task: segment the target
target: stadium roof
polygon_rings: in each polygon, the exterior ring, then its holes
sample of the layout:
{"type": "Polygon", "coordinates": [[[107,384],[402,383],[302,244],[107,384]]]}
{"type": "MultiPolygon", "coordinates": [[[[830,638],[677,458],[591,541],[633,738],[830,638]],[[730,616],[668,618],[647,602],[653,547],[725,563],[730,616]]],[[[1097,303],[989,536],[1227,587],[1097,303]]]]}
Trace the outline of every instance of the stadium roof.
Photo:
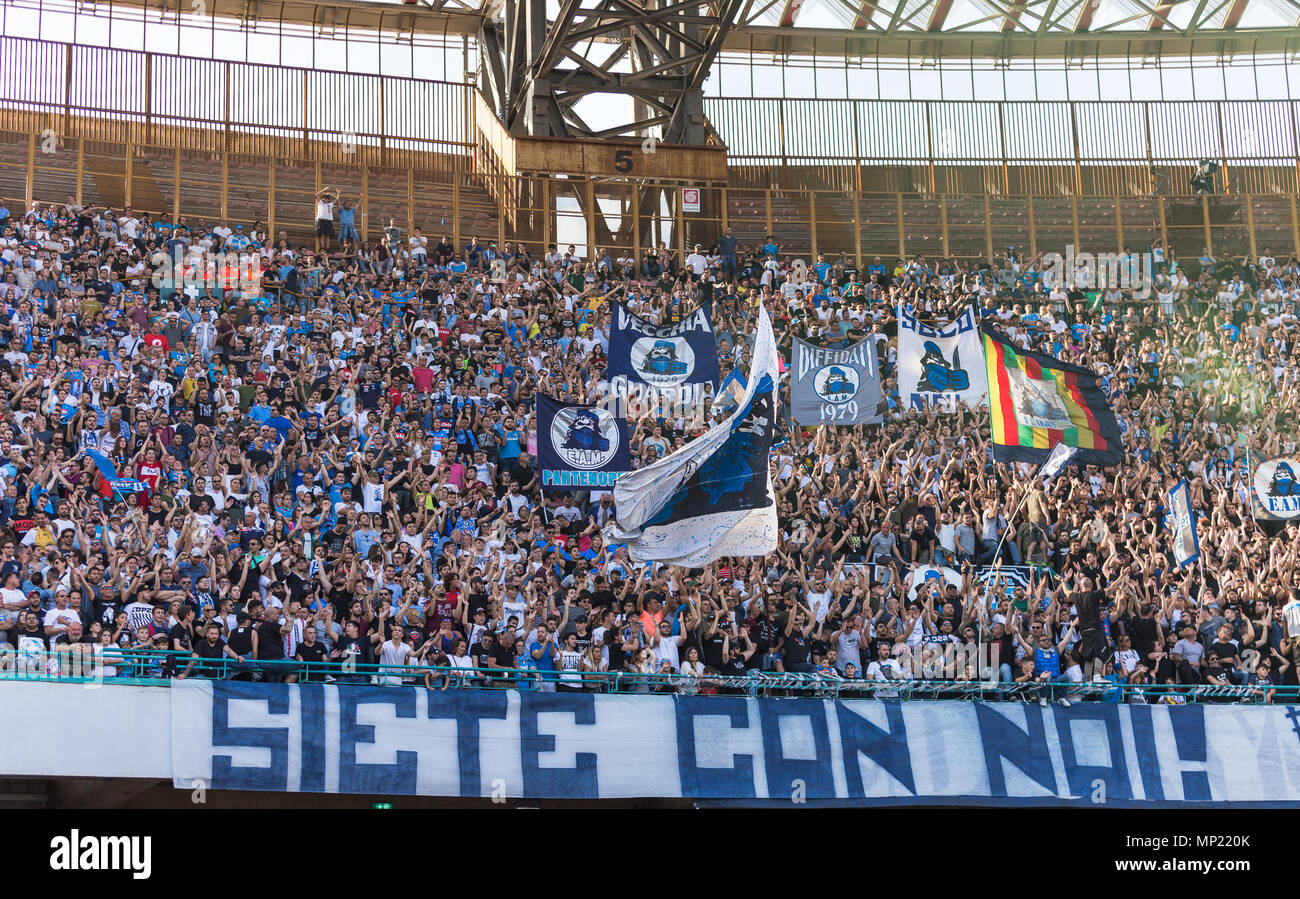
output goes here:
{"type": "MultiPolygon", "coordinates": [[[[723,47],[725,51],[783,55],[915,57],[1064,57],[1082,59],[1094,56],[1144,58],[1160,55],[1223,55],[1300,52],[1300,0],[747,0],[723,47]]],[[[238,20],[250,29],[264,22],[310,24],[323,31],[381,29],[387,32],[475,36],[482,18],[501,16],[506,0],[419,0],[413,4],[395,0],[206,0],[207,16],[238,20]]],[[[81,10],[134,7],[189,13],[190,0],[89,0],[78,5],[81,10]]],[[[646,4],[646,0],[576,0],[588,27],[603,7],[623,11],[646,4]]],[[[702,0],[700,4],[680,3],[683,14],[700,5],[718,10],[725,0],[702,0]]],[[[558,15],[559,0],[549,0],[548,9],[558,15]]]]}

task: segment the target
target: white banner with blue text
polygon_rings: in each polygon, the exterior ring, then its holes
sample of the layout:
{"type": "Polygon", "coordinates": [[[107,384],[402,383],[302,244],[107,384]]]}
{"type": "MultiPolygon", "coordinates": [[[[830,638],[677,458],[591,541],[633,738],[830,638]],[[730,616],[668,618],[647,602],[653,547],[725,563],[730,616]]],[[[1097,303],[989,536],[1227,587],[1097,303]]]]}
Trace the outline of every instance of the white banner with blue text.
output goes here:
{"type": "Polygon", "coordinates": [[[176,787],[426,796],[564,798],[676,797],[724,801],[1014,805],[1138,805],[1244,803],[1283,805],[1300,803],[1300,708],[1256,705],[1159,705],[1076,702],[1068,707],[1015,702],[764,699],[740,696],[598,695],[508,690],[429,691],[423,688],[174,681],[172,685],[172,765],[176,787]]]}

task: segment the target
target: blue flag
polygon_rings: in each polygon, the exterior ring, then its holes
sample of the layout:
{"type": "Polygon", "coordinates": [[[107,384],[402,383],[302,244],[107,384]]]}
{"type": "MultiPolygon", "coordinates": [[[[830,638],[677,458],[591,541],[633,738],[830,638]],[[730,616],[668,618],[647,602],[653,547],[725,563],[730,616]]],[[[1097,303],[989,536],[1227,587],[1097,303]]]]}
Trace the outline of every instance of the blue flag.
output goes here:
{"type": "Polygon", "coordinates": [[[719,377],[719,366],[716,340],[711,321],[711,304],[704,304],[675,325],[656,326],[632,313],[621,303],[615,306],[608,362],[608,376],[615,393],[627,395],[629,385],[647,385],[661,390],[672,389],[687,385],[710,383],[716,385],[719,377]]]}
{"type": "Polygon", "coordinates": [[[600,488],[612,488],[619,475],[631,469],[627,421],[600,406],[567,404],[540,394],[536,397],[538,464],[543,490],[564,490],[600,488]]]}
{"type": "Polygon", "coordinates": [[[111,460],[105,455],[97,450],[86,448],[85,452],[94,462],[99,472],[110,489],[119,499],[128,494],[135,494],[144,492],[148,489],[145,483],[136,479],[119,477],[111,460]]]}
{"type": "Polygon", "coordinates": [[[1172,548],[1175,560],[1180,567],[1190,564],[1200,557],[1199,538],[1196,528],[1195,515],[1192,510],[1188,483],[1185,478],[1169,490],[1166,523],[1171,531],[1172,548]]]}

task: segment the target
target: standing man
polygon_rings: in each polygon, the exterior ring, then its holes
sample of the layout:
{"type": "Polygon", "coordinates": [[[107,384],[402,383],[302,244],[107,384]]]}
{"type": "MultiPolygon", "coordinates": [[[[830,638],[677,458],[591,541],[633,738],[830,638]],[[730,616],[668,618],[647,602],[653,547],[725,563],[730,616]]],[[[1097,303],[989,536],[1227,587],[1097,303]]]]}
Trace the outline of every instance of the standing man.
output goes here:
{"type": "Polygon", "coordinates": [[[1079,651],[1086,665],[1085,676],[1090,681],[1100,681],[1105,663],[1114,655],[1102,624],[1103,606],[1106,600],[1105,593],[1095,589],[1094,581],[1089,577],[1083,577],[1080,582],[1080,590],[1074,593],[1070,598],[1077,611],[1077,626],[1080,636],[1079,651]]]}
{"type": "Polygon", "coordinates": [[[315,193],[316,204],[315,227],[315,248],[317,252],[330,251],[330,242],[334,236],[333,215],[335,203],[338,197],[338,192],[328,187],[325,187],[315,193]]]}
{"type": "Polygon", "coordinates": [[[343,198],[340,194],[339,199],[340,208],[339,213],[339,238],[341,247],[350,242],[355,249],[360,246],[360,237],[355,225],[355,218],[356,214],[355,201],[350,198],[343,198]]]}
{"type": "Polygon", "coordinates": [[[728,278],[733,280],[737,277],[738,269],[736,250],[737,246],[732,229],[728,226],[718,243],[719,254],[722,260],[724,272],[728,278]]]}

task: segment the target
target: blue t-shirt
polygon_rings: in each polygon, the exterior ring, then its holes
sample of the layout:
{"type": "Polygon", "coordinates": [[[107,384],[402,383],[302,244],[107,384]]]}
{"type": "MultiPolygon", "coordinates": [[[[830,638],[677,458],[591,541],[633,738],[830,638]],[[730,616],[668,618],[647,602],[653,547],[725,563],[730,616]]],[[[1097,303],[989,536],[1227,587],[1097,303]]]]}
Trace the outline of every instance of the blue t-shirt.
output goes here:
{"type": "Polygon", "coordinates": [[[502,439],[502,444],[497,455],[499,460],[507,460],[517,458],[521,452],[521,432],[517,430],[504,431],[498,425],[498,432],[502,439]]]}
{"type": "Polygon", "coordinates": [[[279,442],[283,442],[287,437],[289,432],[293,426],[290,420],[281,415],[268,417],[265,424],[273,428],[277,433],[279,442]]]}
{"type": "Polygon", "coordinates": [[[532,653],[543,650],[543,645],[539,643],[535,642],[528,645],[528,650],[529,656],[537,670],[544,673],[554,671],[555,669],[555,654],[548,652],[543,652],[540,657],[533,656],[532,653]]]}

